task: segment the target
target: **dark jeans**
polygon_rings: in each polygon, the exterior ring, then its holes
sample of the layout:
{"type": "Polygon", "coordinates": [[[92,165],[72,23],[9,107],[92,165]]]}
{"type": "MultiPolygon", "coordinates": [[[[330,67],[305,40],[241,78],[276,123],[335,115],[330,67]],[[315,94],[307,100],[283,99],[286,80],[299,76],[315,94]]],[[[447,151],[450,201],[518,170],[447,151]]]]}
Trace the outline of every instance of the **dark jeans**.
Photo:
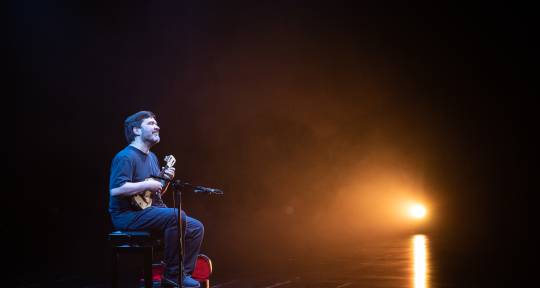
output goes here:
{"type": "MultiPolygon", "coordinates": [[[[166,274],[177,274],[179,271],[179,253],[178,242],[177,209],[172,208],[150,207],[136,212],[134,219],[125,227],[116,227],[117,229],[134,230],[147,230],[160,233],[163,233],[164,243],[164,261],[166,265],[166,274]]],[[[184,233],[184,271],[188,274],[192,273],[199,253],[204,234],[204,229],[203,224],[199,221],[186,215],[182,210],[182,222],[184,233]]]]}

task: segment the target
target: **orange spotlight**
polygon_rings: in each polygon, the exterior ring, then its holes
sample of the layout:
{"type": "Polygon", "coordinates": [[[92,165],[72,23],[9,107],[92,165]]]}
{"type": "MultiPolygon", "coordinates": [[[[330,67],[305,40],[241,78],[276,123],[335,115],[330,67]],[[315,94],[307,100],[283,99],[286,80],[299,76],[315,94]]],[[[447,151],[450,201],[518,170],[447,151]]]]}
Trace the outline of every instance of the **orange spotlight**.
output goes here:
{"type": "Polygon", "coordinates": [[[413,204],[409,209],[409,215],[414,218],[419,219],[421,219],[425,217],[427,213],[427,210],[423,205],[419,204],[413,204]]]}

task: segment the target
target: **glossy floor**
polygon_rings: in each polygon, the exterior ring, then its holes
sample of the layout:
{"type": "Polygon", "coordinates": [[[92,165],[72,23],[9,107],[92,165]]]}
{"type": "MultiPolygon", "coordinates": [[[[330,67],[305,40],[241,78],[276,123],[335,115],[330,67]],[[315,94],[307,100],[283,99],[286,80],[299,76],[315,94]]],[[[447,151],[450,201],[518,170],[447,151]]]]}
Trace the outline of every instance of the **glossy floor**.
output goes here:
{"type": "MultiPolygon", "coordinates": [[[[489,246],[489,242],[481,243],[480,247],[467,249],[457,241],[448,237],[438,237],[428,234],[407,234],[390,237],[382,237],[344,242],[334,245],[322,245],[312,248],[304,249],[298,253],[274,253],[276,257],[262,261],[256,257],[250,257],[258,260],[250,262],[246,257],[231,257],[228,262],[216,256],[213,273],[208,284],[209,288],[289,288],[310,287],[314,288],[395,287],[422,288],[453,287],[518,287],[513,285],[508,286],[508,280],[515,281],[512,269],[516,267],[517,259],[513,262],[501,257],[503,250],[492,254],[490,249],[482,249],[489,246]]],[[[92,277],[77,275],[66,275],[52,279],[45,284],[38,283],[21,285],[15,287],[74,287],[97,288],[110,287],[110,274],[105,273],[97,277],[92,277]]],[[[120,287],[140,287],[140,267],[131,271],[124,269],[120,287]]],[[[154,287],[160,287],[160,283],[156,282],[154,287]]]]}

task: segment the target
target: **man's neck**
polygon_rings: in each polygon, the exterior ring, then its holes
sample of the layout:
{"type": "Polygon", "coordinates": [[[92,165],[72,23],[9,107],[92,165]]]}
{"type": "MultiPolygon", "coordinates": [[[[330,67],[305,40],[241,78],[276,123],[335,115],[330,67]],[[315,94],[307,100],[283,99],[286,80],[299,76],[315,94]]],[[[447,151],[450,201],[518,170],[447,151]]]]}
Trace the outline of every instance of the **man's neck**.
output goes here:
{"type": "Polygon", "coordinates": [[[150,147],[143,142],[135,140],[129,145],[136,148],[146,154],[148,154],[150,150],[150,147]]]}

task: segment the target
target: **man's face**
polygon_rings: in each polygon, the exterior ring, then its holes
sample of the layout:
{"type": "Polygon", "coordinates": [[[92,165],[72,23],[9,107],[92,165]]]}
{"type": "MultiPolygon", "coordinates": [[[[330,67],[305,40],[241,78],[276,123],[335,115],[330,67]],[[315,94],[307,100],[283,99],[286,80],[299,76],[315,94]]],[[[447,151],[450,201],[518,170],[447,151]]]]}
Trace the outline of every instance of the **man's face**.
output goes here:
{"type": "Polygon", "coordinates": [[[157,126],[157,121],[153,118],[148,118],[144,119],[141,125],[140,132],[141,140],[152,145],[159,143],[160,139],[159,132],[160,129],[158,125],[157,126]]]}

